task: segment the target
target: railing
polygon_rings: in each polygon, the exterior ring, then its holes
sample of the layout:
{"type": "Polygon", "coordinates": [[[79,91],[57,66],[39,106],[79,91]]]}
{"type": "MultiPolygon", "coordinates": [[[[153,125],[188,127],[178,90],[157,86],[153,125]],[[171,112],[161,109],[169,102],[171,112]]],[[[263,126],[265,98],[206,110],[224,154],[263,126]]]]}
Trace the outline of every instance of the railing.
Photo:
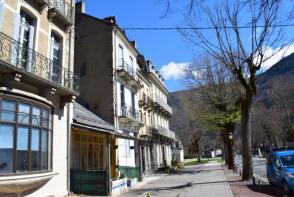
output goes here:
{"type": "Polygon", "coordinates": [[[63,67],[59,65],[54,64],[53,61],[44,56],[37,52],[29,48],[24,47],[22,44],[1,32],[0,33],[0,60],[16,68],[30,73],[38,77],[40,77],[54,84],[73,91],[78,92],[79,90],[79,79],[74,73],[63,67]]]}
{"type": "Polygon", "coordinates": [[[136,178],[140,178],[140,168],[138,167],[121,166],[120,166],[118,166],[118,169],[122,175],[123,174],[126,177],[131,179],[136,178]]]}
{"type": "Polygon", "coordinates": [[[159,95],[155,94],[154,93],[154,97],[153,97],[155,102],[157,103],[162,107],[169,113],[172,114],[172,108],[166,103],[168,102],[165,102],[162,98],[161,99],[159,95]]]}
{"type": "Polygon", "coordinates": [[[142,128],[142,134],[139,135],[146,136],[152,136],[152,128],[146,125],[142,128]]]}
{"type": "Polygon", "coordinates": [[[73,21],[73,10],[74,10],[72,6],[67,1],[63,0],[50,0],[49,3],[49,9],[53,9],[52,8],[57,10],[59,14],[60,14],[70,22],[72,23],[73,21]]]}
{"type": "Polygon", "coordinates": [[[163,127],[164,126],[156,125],[155,124],[154,128],[156,132],[160,135],[165,136],[171,139],[175,140],[175,132],[163,127]]]}
{"type": "Polygon", "coordinates": [[[124,116],[135,120],[141,122],[141,116],[140,114],[134,107],[126,105],[122,105],[121,107],[121,111],[120,116],[124,116]]]}
{"type": "Polygon", "coordinates": [[[122,70],[128,73],[131,77],[137,81],[138,80],[138,76],[136,74],[136,70],[134,66],[129,64],[129,63],[122,58],[120,58],[119,60],[118,58],[118,63],[117,70],[120,70],[118,71],[122,70]]]}
{"type": "Polygon", "coordinates": [[[70,190],[75,193],[77,194],[94,195],[105,196],[109,195],[109,182],[108,171],[104,170],[71,170],[70,175],[70,190]]]}

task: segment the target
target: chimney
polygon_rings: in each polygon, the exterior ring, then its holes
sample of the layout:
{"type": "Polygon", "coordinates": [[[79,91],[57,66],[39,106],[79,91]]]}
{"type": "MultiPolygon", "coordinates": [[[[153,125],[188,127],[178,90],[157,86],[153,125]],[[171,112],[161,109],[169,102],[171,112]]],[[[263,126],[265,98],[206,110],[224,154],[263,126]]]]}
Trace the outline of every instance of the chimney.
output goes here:
{"type": "Polygon", "coordinates": [[[136,41],[131,41],[131,42],[136,49],[137,47],[136,41]]]}
{"type": "Polygon", "coordinates": [[[76,13],[85,13],[85,0],[78,0],[76,3],[75,7],[76,11],[76,13]]]}

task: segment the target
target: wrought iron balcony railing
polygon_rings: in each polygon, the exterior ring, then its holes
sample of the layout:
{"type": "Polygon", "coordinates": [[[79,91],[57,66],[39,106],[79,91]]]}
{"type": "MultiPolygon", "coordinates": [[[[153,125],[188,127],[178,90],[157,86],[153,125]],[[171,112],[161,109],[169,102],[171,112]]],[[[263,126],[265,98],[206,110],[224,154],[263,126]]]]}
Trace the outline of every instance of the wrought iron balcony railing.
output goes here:
{"type": "Polygon", "coordinates": [[[118,65],[117,70],[120,71],[124,71],[128,73],[131,77],[137,81],[138,81],[138,77],[136,73],[136,70],[134,66],[129,64],[129,63],[122,58],[121,58],[119,59],[118,60],[118,65]]]}
{"type": "Polygon", "coordinates": [[[49,11],[53,12],[52,11],[53,9],[54,16],[58,14],[59,14],[65,19],[68,24],[73,24],[73,13],[74,9],[70,4],[70,3],[65,0],[50,0],[49,3],[49,11]]]}
{"type": "Polygon", "coordinates": [[[155,100],[153,101],[159,104],[162,108],[170,114],[172,114],[172,108],[167,104],[169,103],[165,102],[162,98],[161,99],[159,95],[156,94],[155,93],[153,99],[155,100]]]}
{"type": "Polygon", "coordinates": [[[139,122],[141,122],[141,116],[140,114],[134,107],[126,105],[122,105],[121,107],[120,116],[122,116],[130,118],[139,122]]]}
{"type": "Polygon", "coordinates": [[[175,140],[175,132],[163,127],[164,126],[156,125],[155,124],[154,128],[157,134],[167,137],[171,139],[175,140]]]}
{"type": "Polygon", "coordinates": [[[79,79],[74,73],[67,69],[59,65],[54,64],[54,62],[41,54],[37,52],[32,49],[24,47],[22,44],[1,32],[0,33],[0,61],[4,62],[12,68],[18,70],[32,74],[36,77],[44,79],[53,84],[53,86],[61,87],[77,93],[79,92],[79,79]]]}

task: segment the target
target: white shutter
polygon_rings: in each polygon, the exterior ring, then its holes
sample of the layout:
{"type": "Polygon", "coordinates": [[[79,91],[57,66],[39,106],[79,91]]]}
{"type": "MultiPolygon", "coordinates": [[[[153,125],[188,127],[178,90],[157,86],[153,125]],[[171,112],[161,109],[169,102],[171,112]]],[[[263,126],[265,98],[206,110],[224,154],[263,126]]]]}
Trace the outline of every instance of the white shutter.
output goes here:
{"type": "Polygon", "coordinates": [[[31,72],[35,70],[34,67],[36,67],[34,59],[37,58],[33,55],[35,55],[33,51],[34,47],[35,35],[35,27],[32,25],[30,25],[29,36],[29,46],[28,44],[29,48],[28,61],[27,70],[31,72]]]}
{"type": "Polygon", "coordinates": [[[14,15],[13,34],[13,39],[17,41],[12,43],[11,44],[10,61],[12,65],[17,66],[18,68],[19,58],[19,45],[18,40],[19,42],[20,26],[20,15],[19,13],[15,13],[14,15]]]}

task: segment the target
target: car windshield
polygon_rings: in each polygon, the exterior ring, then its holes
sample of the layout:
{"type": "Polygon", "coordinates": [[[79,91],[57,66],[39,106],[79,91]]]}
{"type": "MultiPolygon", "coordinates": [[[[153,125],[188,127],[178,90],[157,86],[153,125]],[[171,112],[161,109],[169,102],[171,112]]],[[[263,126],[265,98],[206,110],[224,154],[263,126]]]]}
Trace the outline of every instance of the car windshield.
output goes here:
{"type": "Polygon", "coordinates": [[[294,155],[285,155],[287,156],[282,156],[280,157],[282,162],[285,167],[294,167],[294,155]]]}

